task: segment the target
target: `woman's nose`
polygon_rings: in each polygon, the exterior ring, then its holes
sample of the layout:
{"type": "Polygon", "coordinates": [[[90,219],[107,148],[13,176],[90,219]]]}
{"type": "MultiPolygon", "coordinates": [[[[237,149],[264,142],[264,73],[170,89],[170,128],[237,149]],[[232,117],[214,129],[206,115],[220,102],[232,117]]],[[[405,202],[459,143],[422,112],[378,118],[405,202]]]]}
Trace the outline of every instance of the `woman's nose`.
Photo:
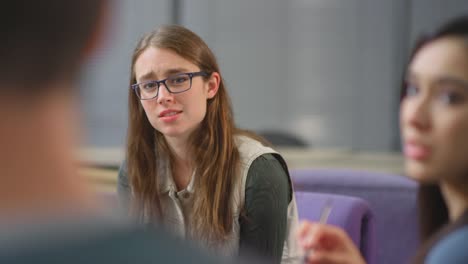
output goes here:
{"type": "Polygon", "coordinates": [[[168,102],[172,102],[173,100],[173,94],[169,92],[169,91],[166,85],[162,83],[159,88],[158,96],[157,99],[158,103],[162,104],[163,103],[168,102]]]}
{"type": "Polygon", "coordinates": [[[430,114],[431,110],[429,98],[425,98],[421,96],[419,98],[415,98],[409,99],[403,109],[405,118],[407,124],[419,130],[427,130],[430,126],[430,114]]]}

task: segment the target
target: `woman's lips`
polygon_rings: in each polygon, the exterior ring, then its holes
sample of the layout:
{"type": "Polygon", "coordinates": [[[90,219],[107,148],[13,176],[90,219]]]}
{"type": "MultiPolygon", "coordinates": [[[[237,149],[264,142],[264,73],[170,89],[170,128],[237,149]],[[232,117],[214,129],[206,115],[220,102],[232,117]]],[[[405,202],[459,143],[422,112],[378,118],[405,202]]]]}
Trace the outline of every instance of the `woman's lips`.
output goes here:
{"type": "Polygon", "coordinates": [[[431,148],[425,145],[413,142],[406,142],[404,146],[404,153],[405,157],[415,160],[420,160],[418,161],[426,160],[431,154],[431,148]]]}
{"type": "Polygon", "coordinates": [[[159,114],[159,118],[163,121],[168,122],[172,122],[178,119],[182,111],[174,110],[165,110],[159,114]]]}

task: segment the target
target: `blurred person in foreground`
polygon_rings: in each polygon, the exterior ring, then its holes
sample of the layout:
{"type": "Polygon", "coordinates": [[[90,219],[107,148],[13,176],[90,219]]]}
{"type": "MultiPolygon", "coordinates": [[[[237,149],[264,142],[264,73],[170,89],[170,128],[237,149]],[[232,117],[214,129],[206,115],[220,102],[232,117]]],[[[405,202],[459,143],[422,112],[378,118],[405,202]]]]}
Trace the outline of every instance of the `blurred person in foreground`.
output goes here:
{"type": "MultiPolygon", "coordinates": [[[[419,199],[420,221],[422,244],[412,263],[426,263],[430,264],[443,263],[468,263],[468,246],[466,242],[468,235],[468,16],[465,15],[447,23],[434,34],[422,40],[413,53],[406,71],[404,90],[400,111],[400,123],[405,159],[405,169],[408,176],[420,182],[419,199]]],[[[303,249],[310,252],[307,256],[307,263],[365,263],[359,251],[345,232],[333,226],[305,222],[299,227],[298,236],[303,249]]]]}
{"type": "Polygon", "coordinates": [[[76,149],[80,132],[77,96],[79,92],[76,81],[82,66],[96,48],[104,31],[109,2],[102,0],[81,0],[77,1],[45,0],[41,1],[10,1],[2,6],[0,13],[0,25],[3,39],[0,43],[0,169],[0,263],[152,263],[156,262],[185,263],[220,263],[221,261],[205,255],[170,237],[161,231],[140,231],[120,220],[105,216],[102,209],[97,203],[91,188],[84,179],[77,174],[76,149]]]}

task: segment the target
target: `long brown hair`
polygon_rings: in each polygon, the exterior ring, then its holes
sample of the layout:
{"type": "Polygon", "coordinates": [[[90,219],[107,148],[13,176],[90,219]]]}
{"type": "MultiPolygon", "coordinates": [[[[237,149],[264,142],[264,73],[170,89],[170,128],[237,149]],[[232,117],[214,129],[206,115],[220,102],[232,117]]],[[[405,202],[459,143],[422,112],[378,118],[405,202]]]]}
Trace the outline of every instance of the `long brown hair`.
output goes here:
{"type": "MultiPolygon", "coordinates": [[[[234,135],[240,132],[235,126],[230,101],[222,78],[217,94],[207,101],[207,108],[206,115],[199,127],[190,137],[190,153],[196,166],[195,185],[197,192],[194,203],[191,235],[196,238],[201,238],[211,242],[222,241],[230,232],[233,225],[233,214],[231,197],[238,173],[239,153],[234,141],[234,135]]],[[[163,135],[152,127],[135,93],[129,88],[129,128],[127,142],[127,166],[134,197],[132,212],[141,218],[145,215],[153,220],[163,218],[158,188],[159,180],[166,175],[158,175],[158,168],[162,158],[172,162],[173,158],[163,135]]],[[[130,84],[134,84],[136,80],[134,68],[135,62],[143,51],[150,47],[169,49],[198,66],[201,71],[221,73],[215,57],[203,40],[193,32],[181,26],[171,25],[161,27],[156,30],[145,35],[138,43],[132,57],[130,84]]]]}
{"type": "MultiPolygon", "coordinates": [[[[421,242],[425,242],[435,233],[448,222],[448,210],[442,195],[439,185],[436,183],[420,183],[419,185],[417,198],[418,202],[418,207],[419,237],[421,242]]],[[[431,40],[430,36],[423,35],[417,40],[411,53],[405,69],[405,73],[403,73],[402,82],[400,93],[400,102],[405,98],[407,85],[406,80],[406,70],[420,50],[428,44],[431,40]]]]}

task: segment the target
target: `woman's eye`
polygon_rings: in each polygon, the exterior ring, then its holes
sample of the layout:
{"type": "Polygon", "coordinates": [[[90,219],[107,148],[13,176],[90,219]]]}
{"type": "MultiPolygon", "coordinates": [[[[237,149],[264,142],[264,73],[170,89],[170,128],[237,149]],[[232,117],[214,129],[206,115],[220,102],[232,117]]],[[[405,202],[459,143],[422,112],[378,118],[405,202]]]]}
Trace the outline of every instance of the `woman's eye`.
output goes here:
{"type": "Polygon", "coordinates": [[[170,83],[174,85],[183,84],[189,80],[189,77],[187,76],[179,76],[177,77],[176,77],[169,79],[170,83]]]}
{"type": "Polygon", "coordinates": [[[146,90],[151,90],[157,88],[157,83],[153,82],[149,82],[151,83],[147,83],[143,85],[143,88],[146,90]]]}
{"type": "Polygon", "coordinates": [[[412,97],[417,95],[419,91],[419,90],[415,85],[409,84],[406,87],[406,91],[405,95],[408,97],[412,97]]]}
{"type": "Polygon", "coordinates": [[[445,104],[452,105],[456,104],[461,103],[465,100],[465,97],[459,93],[452,91],[442,91],[439,96],[439,99],[445,104]]]}

